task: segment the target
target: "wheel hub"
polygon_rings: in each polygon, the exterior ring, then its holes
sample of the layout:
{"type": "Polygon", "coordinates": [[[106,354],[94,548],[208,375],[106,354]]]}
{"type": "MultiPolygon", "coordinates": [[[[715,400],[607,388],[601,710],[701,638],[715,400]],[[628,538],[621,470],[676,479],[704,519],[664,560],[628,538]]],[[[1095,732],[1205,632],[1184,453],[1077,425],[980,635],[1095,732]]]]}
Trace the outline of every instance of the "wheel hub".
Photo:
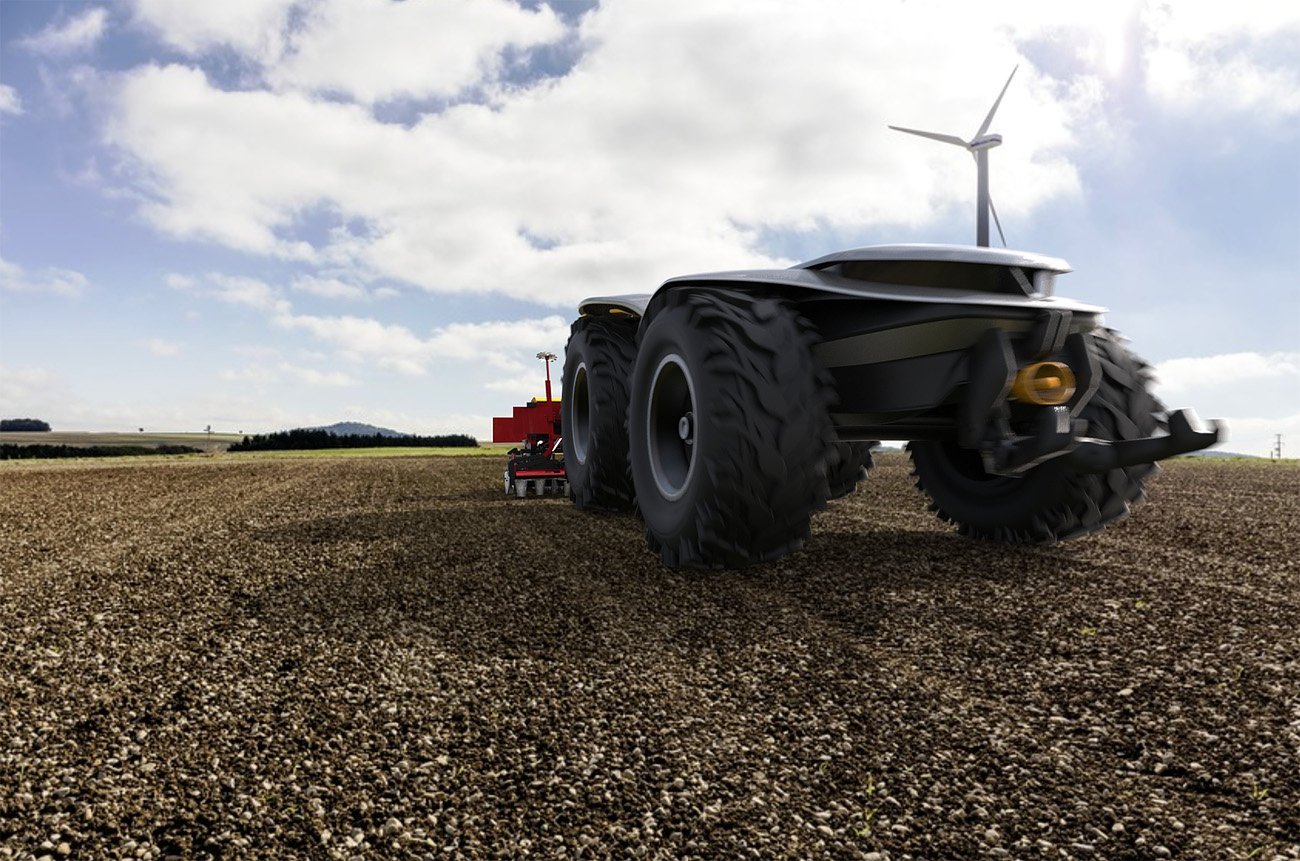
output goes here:
{"type": "Polygon", "coordinates": [[[687,445],[693,445],[694,439],[694,418],[693,413],[688,412],[679,419],[678,426],[678,434],[680,439],[687,445]]]}

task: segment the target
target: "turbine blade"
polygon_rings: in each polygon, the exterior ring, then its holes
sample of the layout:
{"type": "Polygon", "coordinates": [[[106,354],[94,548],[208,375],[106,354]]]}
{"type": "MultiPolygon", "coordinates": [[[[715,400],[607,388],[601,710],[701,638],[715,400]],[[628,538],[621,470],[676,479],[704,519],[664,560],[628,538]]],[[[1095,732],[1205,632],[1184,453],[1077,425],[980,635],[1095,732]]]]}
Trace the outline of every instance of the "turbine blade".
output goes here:
{"type": "Polygon", "coordinates": [[[989,209],[1003,246],[1005,248],[1007,244],[1004,233],[997,215],[996,210],[990,194],[988,204],[989,202],[989,209]]]}
{"type": "Polygon", "coordinates": [[[1018,69],[1018,64],[1012,72],[981,126],[973,138],[973,140],[981,137],[986,134],[989,128],[1002,99],[1010,84],[1012,79],[1018,69]]]}
{"type": "Polygon", "coordinates": [[[890,125],[889,128],[895,130],[959,146],[966,149],[970,148],[968,142],[960,138],[953,135],[942,134],[906,128],[890,125]]]}

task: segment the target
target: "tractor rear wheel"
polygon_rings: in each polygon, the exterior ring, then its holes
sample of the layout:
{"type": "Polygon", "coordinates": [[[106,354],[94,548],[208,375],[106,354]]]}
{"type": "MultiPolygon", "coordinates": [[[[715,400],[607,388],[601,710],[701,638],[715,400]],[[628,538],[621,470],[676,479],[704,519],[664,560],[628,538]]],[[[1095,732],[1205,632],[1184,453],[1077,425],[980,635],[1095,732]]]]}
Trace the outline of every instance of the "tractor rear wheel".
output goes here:
{"type": "Polygon", "coordinates": [[[834,384],[815,362],[811,348],[818,338],[811,324],[783,302],[723,289],[675,294],[644,328],[632,376],[628,431],[637,506],[647,528],[647,542],[669,567],[732,568],[772,560],[801,547],[810,532],[810,514],[824,504],[827,492],[825,466],[833,436],[828,412],[834,384]]]}
{"type": "MultiPolygon", "coordinates": [[[[1067,467],[1061,458],[1050,460],[1018,478],[987,474],[978,453],[947,441],[916,441],[909,444],[917,487],[931,499],[930,509],[942,520],[957,525],[962,535],[1006,543],[1052,543],[1091,534],[1129,513],[1131,505],[1144,499],[1144,481],[1160,469],[1153,463],[1113,469],[1101,474],[1081,473],[1067,467]]],[[[1164,405],[1147,390],[1152,375],[1147,364],[1123,346],[1123,337],[1108,328],[1092,335],[1102,372],[1101,385],[1078,417],[1088,420],[1088,436],[1113,442],[1151,436],[1166,425],[1164,405]]]]}
{"type": "Polygon", "coordinates": [[[565,452],[564,459],[570,497],[580,510],[631,510],[633,506],[633,488],[628,463],[628,442],[626,426],[629,377],[636,351],[637,321],[614,317],[581,317],[573,323],[566,350],[562,384],[561,419],[565,452]]]}

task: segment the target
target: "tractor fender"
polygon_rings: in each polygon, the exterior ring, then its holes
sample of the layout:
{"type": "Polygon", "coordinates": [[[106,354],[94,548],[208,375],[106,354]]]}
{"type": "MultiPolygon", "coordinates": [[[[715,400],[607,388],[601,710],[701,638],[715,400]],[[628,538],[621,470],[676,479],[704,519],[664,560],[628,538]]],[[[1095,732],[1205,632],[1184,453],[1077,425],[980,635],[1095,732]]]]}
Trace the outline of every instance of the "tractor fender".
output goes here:
{"type": "Polygon", "coordinates": [[[1109,310],[1103,307],[1051,295],[995,293],[985,291],[945,287],[916,286],[858,280],[841,275],[831,270],[787,269],[783,270],[746,270],[677,277],[666,281],[647,302],[642,316],[652,315],[667,293],[686,288],[706,289],[713,288],[749,290],[768,296],[780,296],[798,301],[818,294],[846,298],[909,303],[1065,311],[1083,315],[1100,315],[1109,310]]]}

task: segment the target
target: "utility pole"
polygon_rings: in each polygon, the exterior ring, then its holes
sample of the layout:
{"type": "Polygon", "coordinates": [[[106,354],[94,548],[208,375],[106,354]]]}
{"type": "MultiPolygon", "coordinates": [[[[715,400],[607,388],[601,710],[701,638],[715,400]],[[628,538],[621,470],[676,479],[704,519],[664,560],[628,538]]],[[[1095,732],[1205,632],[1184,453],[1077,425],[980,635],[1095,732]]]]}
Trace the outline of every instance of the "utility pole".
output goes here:
{"type": "Polygon", "coordinates": [[[1273,449],[1270,453],[1270,459],[1282,460],[1282,434],[1275,434],[1275,443],[1273,449]]]}

